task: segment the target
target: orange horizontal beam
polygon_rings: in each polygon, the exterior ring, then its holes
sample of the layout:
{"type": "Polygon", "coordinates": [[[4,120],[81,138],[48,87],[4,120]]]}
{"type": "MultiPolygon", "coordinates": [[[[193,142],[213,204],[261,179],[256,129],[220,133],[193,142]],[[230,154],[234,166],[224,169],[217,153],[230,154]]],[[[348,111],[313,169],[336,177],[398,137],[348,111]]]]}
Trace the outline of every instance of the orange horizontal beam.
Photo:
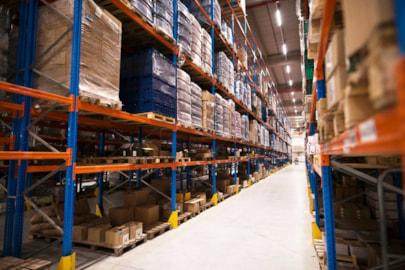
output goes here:
{"type": "Polygon", "coordinates": [[[0,90],[2,90],[11,93],[27,96],[40,99],[56,102],[61,104],[72,105],[73,103],[73,97],[66,97],[48,92],[41,90],[25,87],[14,84],[8,83],[9,82],[0,81],[0,90]]]}
{"type": "Polygon", "coordinates": [[[401,124],[397,108],[393,108],[377,114],[353,128],[344,132],[339,136],[333,139],[329,142],[321,145],[321,153],[325,155],[379,155],[400,154],[401,150],[400,146],[402,140],[399,128],[401,124]]]}
{"type": "Polygon", "coordinates": [[[0,160],[58,160],[56,159],[68,160],[70,156],[70,152],[33,152],[13,151],[0,151],[0,160]]]}

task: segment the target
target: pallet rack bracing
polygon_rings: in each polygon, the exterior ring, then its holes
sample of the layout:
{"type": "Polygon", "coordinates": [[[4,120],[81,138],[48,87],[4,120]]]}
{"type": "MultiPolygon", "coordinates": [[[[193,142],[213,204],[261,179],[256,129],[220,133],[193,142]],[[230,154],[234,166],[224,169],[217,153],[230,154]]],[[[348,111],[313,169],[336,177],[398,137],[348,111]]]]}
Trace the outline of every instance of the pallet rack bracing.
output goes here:
{"type": "MultiPolygon", "coordinates": [[[[334,204],[333,197],[333,184],[332,171],[336,171],[372,185],[376,188],[378,194],[379,226],[379,234],[381,246],[381,264],[374,269],[390,269],[396,265],[404,264],[405,260],[404,256],[389,253],[387,239],[386,217],[384,211],[384,191],[389,191],[398,194],[397,198],[404,197],[405,180],[403,173],[405,166],[405,155],[404,132],[405,112],[404,108],[405,100],[405,22],[404,18],[405,12],[405,6],[403,1],[395,0],[394,4],[397,35],[400,58],[396,66],[395,75],[397,82],[397,102],[395,106],[377,113],[364,121],[327,142],[320,145],[320,155],[318,164],[308,159],[306,161],[310,190],[313,195],[315,220],[313,227],[314,237],[321,237],[319,229],[323,225],[326,247],[327,269],[337,269],[337,265],[334,204]],[[402,167],[387,170],[380,173],[378,177],[372,176],[350,166],[337,161],[335,158],[355,156],[381,156],[384,155],[399,155],[402,159],[402,167]],[[390,173],[395,179],[400,180],[402,175],[402,187],[383,182],[390,173]],[[320,206],[319,197],[321,191],[322,193],[323,210],[320,206]],[[321,220],[323,214],[323,224],[321,220]]],[[[321,21],[320,36],[315,63],[315,70],[316,84],[312,93],[312,98],[310,118],[307,128],[307,136],[315,135],[317,124],[315,119],[316,101],[327,96],[327,92],[324,74],[324,60],[337,5],[337,0],[325,0],[321,21]]],[[[399,206],[398,210],[400,230],[404,231],[404,213],[399,206]]],[[[362,194],[358,194],[347,200],[352,199],[362,194]]]]}
{"type": "MultiPolygon", "coordinates": [[[[86,102],[79,99],[79,93],[82,5],[82,0],[75,0],[72,26],[72,39],[70,95],[62,96],[32,88],[35,60],[38,7],[40,3],[46,5],[47,1],[21,1],[20,10],[20,28],[16,85],[0,81],[0,90],[14,97],[12,102],[5,101],[0,102],[0,108],[14,118],[2,120],[2,125],[11,127],[12,132],[8,143],[9,151],[0,151],[0,160],[8,160],[7,193],[7,202],[5,232],[3,251],[5,255],[19,256],[21,254],[24,210],[24,201],[30,202],[35,209],[35,204],[26,196],[37,184],[30,187],[26,186],[26,180],[31,174],[46,173],[44,177],[38,180],[39,184],[61,171],[65,172],[64,206],[62,256],[59,265],[61,269],[74,269],[75,257],[72,246],[73,204],[78,177],[87,174],[97,174],[98,190],[98,211],[103,212],[103,173],[128,171],[129,175],[136,171],[138,185],[142,181],[140,171],[169,168],[171,176],[171,204],[172,214],[169,219],[172,227],[177,227],[178,221],[176,194],[177,168],[207,165],[211,165],[212,203],[217,204],[216,179],[216,167],[221,164],[230,164],[234,167],[233,176],[236,184],[238,163],[247,162],[247,175],[251,174],[251,161],[255,163],[254,171],[258,166],[259,162],[271,166],[281,165],[289,161],[291,148],[287,147],[287,153],[277,152],[270,147],[189,128],[175,124],[163,122],[86,102]],[[77,164],[76,160],[78,148],[78,130],[88,128],[99,133],[99,155],[102,156],[104,147],[107,143],[105,132],[121,131],[130,135],[130,141],[134,142],[134,135],[138,135],[138,143],[141,145],[146,133],[152,136],[163,136],[170,143],[173,162],[140,164],[110,164],[88,165],[77,164]],[[177,142],[180,140],[188,142],[205,143],[212,141],[213,160],[197,161],[176,161],[177,142]],[[30,127],[33,123],[50,123],[67,132],[67,146],[65,151],[60,151],[35,133],[30,127]],[[215,154],[218,141],[230,145],[234,158],[216,160],[215,154]],[[50,151],[29,151],[29,137],[33,137],[42,144],[50,151]],[[30,105],[33,99],[38,100],[50,106],[43,110],[37,110],[30,105]],[[245,148],[248,154],[247,158],[237,158],[237,148],[245,148]],[[45,165],[29,164],[29,161],[54,161],[45,165]]],[[[110,0],[108,4],[126,16],[132,24],[140,28],[143,34],[154,39],[159,47],[172,53],[172,62],[177,65],[178,57],[182,57],[175,42],[171,43],[139,16],[118,0],[110,0]]],[[[217,92],[235,101],[238,110],[261,123],[271,130],[273,129],[219,84],[214,76],[204,73],[186,57],[186,69],[200,79],[199,84],[209,84],[213,93],[217,92]]],[[[257,47],[247,36],[247,23],[246,16],[237,15],[238,3],[231,3],[227,0],[221,2],[225,13],[230,14],[233,36],[240,35],[244,43],[246,50],[257,51],[257,47]],[[238,34],[235,28],[235,22],[239,29],[238,34]],[[239,19],[243,20],[243,27],[239,19]]],[[[213,24],[213,1],[211,0],[210,31],[212,42],[212,73],[215,74],[215,44],[222,35],[213,24]]],[[[225,46],[233,61],[237,64],[238,58],[233,47],[225,46]]],[[[255,82],[249,73],[249,67],[241,66],[247,73],[246,80],[254,86],[255,82]]],[[[289,145],[289,138],[280,135],[276,129],[273,134],[289,145]]],[[[173,28],[175,40],[177,36],[177,23],[173,28]]],[[[283,121],[277,119],[277,126],[286,125],[283,121]]],[[[177,10],[177,0],[173,0],[173,9],[177,10]]],[[[260,57],[262,69],[264,64],[261,53],[257,53],[260,57]]],[[[260,98],[267,104],[268,100],[261,94],[260,98]]],[[[257,62],[256,57],[251,57],[252,61],[257,62]]],[[[186,180],[190,180],[189,171],[186,180]]]]}

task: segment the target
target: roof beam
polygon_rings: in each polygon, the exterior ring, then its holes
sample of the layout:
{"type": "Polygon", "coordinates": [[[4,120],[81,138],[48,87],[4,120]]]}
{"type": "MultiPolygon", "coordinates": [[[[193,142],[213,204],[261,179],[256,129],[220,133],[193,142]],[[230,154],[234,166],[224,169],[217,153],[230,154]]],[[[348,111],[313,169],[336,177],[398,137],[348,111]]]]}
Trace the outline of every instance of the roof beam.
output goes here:
{"type": "Polygon", "coordinates": [[[265,60],[268,65],[271,66],[287,65],[288,64],[296,63],[301,61],[301,54],[300,50],[294,50],[296,51],[291,51],[287,53],[287,57],[283,54],[273,54],[265,56],[265,60]]]}

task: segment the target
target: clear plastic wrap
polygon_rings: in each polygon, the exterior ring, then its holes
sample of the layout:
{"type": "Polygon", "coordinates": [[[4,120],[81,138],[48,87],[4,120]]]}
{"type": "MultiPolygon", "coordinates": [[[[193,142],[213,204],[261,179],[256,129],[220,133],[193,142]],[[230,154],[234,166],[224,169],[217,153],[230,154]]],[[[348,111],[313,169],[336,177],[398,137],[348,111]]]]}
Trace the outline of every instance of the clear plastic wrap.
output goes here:
{"type": "MultiPolygon", "coordinates": [[[[85,0],[83,3],[83,10],[81,44],[79,92],[81,96],[85,96],[99,100],[101,104],[115,105],[120,104],[119,95],[120,70],[121,54],[121,22],[104,9],[99,7],[93,0],[85,0]]],[[[71,31],[64,37],[44,55],[44,52],[57,40],[61,33],[65,32],[70,28],[70,24],[63,18],[52,10],[45,6],[40,6],[38,16],[37,49],[36,55],[38,56],[36,68],[54,80],[63,84],[69,88],[70,82],[71,52],[72,43],[71,41],[72,35],[71,31]]],[[[35,81],[34,86],[43,89],[62,95],[67,95],[69,91],[41,76],[35,81]]],[[[48,4],[68,18],[73,19],[73,8],[74,0],[59,0],[48,4]]]]}
{"type": "Polygon", "coordinates": [[[153,7],[154,5],[153,0],[125,0],[129,2],[129,3],[135,11],[144,17],[148,21],[151,23],[153,23],[153,7]]]}
{"type": "Polygon", "coordinates": [[[172,0],[154,0],[155,3],[154,8],[154,14],[153,19],[155,27],[170,37],[173,38],[173,4],[172,0]]]}

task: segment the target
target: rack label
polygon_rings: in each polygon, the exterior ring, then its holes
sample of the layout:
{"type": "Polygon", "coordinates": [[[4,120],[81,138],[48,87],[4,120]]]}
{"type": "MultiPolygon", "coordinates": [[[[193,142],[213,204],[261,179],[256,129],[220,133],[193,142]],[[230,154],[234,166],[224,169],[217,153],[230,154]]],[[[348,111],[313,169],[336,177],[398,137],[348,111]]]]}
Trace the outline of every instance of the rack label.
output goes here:
{"type": "Polygon", "coordinates": [[[360,138],[360,142],[364,143],[373,142],[377,140],[377,135],[375,123],[374,119],[370,119],[365,122],[359,125],[360,138]]]}

